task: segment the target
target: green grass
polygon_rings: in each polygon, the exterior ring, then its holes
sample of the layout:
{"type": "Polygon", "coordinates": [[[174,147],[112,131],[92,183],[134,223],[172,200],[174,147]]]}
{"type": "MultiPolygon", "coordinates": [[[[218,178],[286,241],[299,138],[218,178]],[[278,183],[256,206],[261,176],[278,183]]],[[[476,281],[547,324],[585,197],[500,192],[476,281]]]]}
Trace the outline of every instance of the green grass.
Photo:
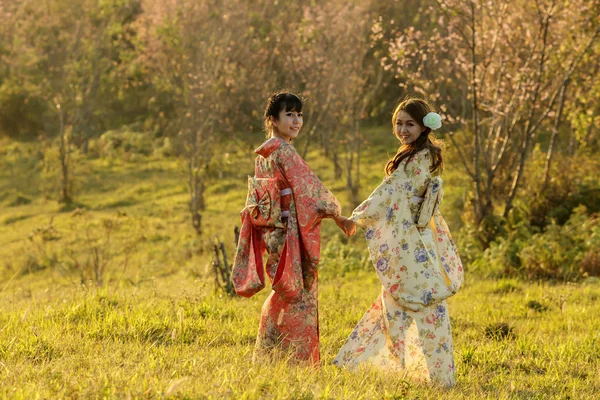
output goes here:
{"type": "Polygon", "coordinates": [[[100,397],[160,398],[170,393],[176,398],[388,398],[509,398],[592,398],[600,391],[599,368],[600,352],[599,339],[600,323],[595,310],[600,293],[598,285],[557,286],[520,283],[517,290],[498,294],[499,283],[469,278],[463,290],[450,301],[458,376],[458,386],[448,391],[404,382],[400,377],[369,371],[349,372],[330,365],[335,354],[362,314],[378,294],[378,283],[370,272],[358,272],[340,277],[333,270],[322,273],[320,293],[320,311],[323,366],[319,370],[280,363],[269,365],[252,365],[251,358],[261,305],[267,294],[267,289],[251,299],[228,298],[213,292],[211,282],[205,279],[194,279],[184,272],[161,278],[154,278],[135,286],[124,283],[101,289],[53,285],[43,288],[29,288],[30,277],[23,277],[18,288],[0,297],[3,310],[0,320],[0,373],[3,382],[0,395],[13,398],[100,397]],[[486,328],[498,323],[507,323],[515,335],[505,339],[485,336],[486,328]],[[548,309],[539,311],[526,305],[533,298],[548,309]]]}
{"type": "MultiPolygon", "coordinates": [[[[596,398],[600,390],[600,318],[596,317],[600,295],[600,283],[592,278],[580,284],[530,283],[515,279],[495,280],[469,274],[462,290],[449,301],[458,374],[458,385],[450,391],[406,382],[399,376],[372,370],[350,372],[330,365],[337,351],[380,290],[361,237],[345,238],[331,221],[324,221],[319,303],[320,307],[322,368],[316,369],[291,364],[253,365],[251,359],[262,303],[268,294],[267,288],[252,299],[230,298],[215,290],[209,264],[215,235],[225,242],[230,261],[234,250],[233,229],[245,200],[246,175],[252,173],[253,157],[241,151],[216,160],[207,192],[207,208],[203,214],[204,235],[201,239],[193,232],[188,215],[185,164],[178,159],[115,153],[109,158],[81,158],[75,172],[78,181],[75,201],[87,211],[65,208],[44,196],[39,155],[34,144],[2,142],[0,146],[0,337],[0,398],[203,398],[290,399],[513,398],[596,398]],[[92,284],[93,268],[90,256],[95,250],[107,264],[102,287],[92,284]],[[497,334],[499,326],[509,335],[497,334]]],[[[385,129],[371,128],[367,135],[373,143],[368,154],[364,154],[361,197],[365,198],[380,181],[387,154],[396,145],[385,129]]],[[[444,177],[446,191],[442,210],[455,233],[458,229],[466,185],[464,175],[449,162],[444,177]]],[[[335,180],[329,163],[315,150],[306,160],[341,200],[345,214],[351,212],[344,182],[335,180]]]]}

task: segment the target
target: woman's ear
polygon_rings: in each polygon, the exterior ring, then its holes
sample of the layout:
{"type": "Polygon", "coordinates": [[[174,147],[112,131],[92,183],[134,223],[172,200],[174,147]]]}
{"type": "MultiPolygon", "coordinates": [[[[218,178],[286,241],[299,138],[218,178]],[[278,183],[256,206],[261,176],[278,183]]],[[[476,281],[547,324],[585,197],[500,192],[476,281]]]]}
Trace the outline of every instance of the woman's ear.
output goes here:
{"type": "Polygon", "coordinates": [[[273,127],[277,127],[278,123],[278,120],[273,116],[269,116],[270,122],[273,127]]]}

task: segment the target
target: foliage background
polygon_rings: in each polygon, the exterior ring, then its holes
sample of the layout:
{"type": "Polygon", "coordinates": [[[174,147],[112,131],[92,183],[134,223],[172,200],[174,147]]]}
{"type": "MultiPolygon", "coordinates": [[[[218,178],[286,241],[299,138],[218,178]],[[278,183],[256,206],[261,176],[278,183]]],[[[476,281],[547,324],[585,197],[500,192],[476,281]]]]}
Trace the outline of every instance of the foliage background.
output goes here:
{"type": "Polygon", "coordinates": [[[600,265],[599,95],[600,5],[596,0],[558,1],[328,1],[295,3],[261,0],[166,0],[8,0],[0,1],[0,260],[0,394],[7,398],[541,398],[595,398],[600,389],[597,317],[600,265]],[[451,301],[459,385],[448,392],[372,371],[348,372],[328,364],[379,289],[361,236],[346,239],[331,221],[324,222],[320,298],[323,367],[318,371],[288,364],[252,365],[250,360],[260,308],[268,290],[251,299],[231,298],[215,282],[213,244],[223,242],[230,263],[235,246],[233,230],[245,201],[245,176],[253,173],[253,149],[264,140],[261,117],[267,96],[282,87],[298,92],[305,100],[305,124],[295,147],[339,198],[347,215],[381,180],[385,163],[399,145],[391,133],[390,118],[394,104],[408,94],[430,98],[445,119],[439,137],[446,142],[443,209],[467,269],[467,283],[451,301]]]}

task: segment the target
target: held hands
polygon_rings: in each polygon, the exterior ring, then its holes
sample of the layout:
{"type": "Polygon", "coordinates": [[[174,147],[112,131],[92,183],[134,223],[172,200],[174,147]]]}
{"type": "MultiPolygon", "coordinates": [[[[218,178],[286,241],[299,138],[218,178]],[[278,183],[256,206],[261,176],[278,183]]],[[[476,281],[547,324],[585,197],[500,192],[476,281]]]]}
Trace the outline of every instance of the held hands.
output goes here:
{"type": "Polygon", "coordinates": [[[335,221],[339,228],[342,229],[346,236],[353,236],[356,232],[356,223],[352,220],[340,215],[340,216],[334,218],[335,221]]]}
{"type": "Polygon", "coordinates": [[[345,232],[348,235],[346,236],[351,236],[355,235],[357,226],[355,222],[351,219],[346,219],[346,221],[344,221],[344,225],[346,229],[345,232]]]}

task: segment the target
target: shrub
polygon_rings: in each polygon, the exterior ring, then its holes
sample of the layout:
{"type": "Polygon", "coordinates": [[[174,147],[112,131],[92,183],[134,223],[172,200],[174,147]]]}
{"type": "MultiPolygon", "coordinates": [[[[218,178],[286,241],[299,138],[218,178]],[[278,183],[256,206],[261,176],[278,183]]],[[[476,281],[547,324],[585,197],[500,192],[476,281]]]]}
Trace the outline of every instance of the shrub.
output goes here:
{"type": "Polygon", "coordinates": [[[600,274],[600,225],[596,214],[588,215],[585,205],[575,208],[569,220],[563,225],[554,222],[547,226],[545,230],[540,232],[537,227],[528,225],[527,219],[521,219],[516,225],[512,225],[509,217],[508,236],[499,238],[477,258],[473,261],[472,266],[475,270],[483,271],[493,276],[519,276],[531,279],[551,279],[573,281],[600,274]]]}
{"type": "Polygon", "coordinates": [[[596,215],[588,216],[586,206],[578,206],[574,211],[570,219],[562,226],[555,223],[549,225],[543,233],[533,235],[531,243],[522,249],[519,256],[526,267],[526,275],[531,278],[550,278],[564,280],[576,280],[588,276],[593,270],[593,259],[597,257],[596,249],[600,248],[598,241],[600,230],[598,226],[598,219],[596,215]],[[581,267],[586,253],[592,252],[586,261],[585,267],[589,269],[591,264],[592,271],[586,271],[581,267]]]}
{"type": "Polygon", "coordinates": [[[338,234],[330,236],[331,239],[327,241],[321,250],[320,270],[327,274],[340,275],[344,275],[349,272],[364,269],[370,268],[371,263],[367,249],[362,250],[362,246],[357,248],[357,246],[347,239],[338,234]]]}
{"type": "Polygon", "coordinates": [[[13,79],[6,79],[0,86],[0,135],[7,136],[19,139],[32,139],[44,130],[44,120],[43,116],[47,114],[48,106],[44,100],[40,88],[28,82],[18,82],[13,79]]]}
{"type": "Polygon", "coordinates": [[[523,268],[522,261],[519,256],[519,252],[530,240],[532,235],[537,229],[531,226],[527,217],[527,208],[521,203],[517,203],[515,207],[511,212],[506,220],[497,220],[499,225],[502,225],[501,231],[503,235],[496,236],[496,240],[491,243],[489,247],[473,259],[471,266],[473,270],[485,273],[486,275],[498,277],[503,276],[516,276],[521,274],[523,268]]]}
{"type": "Polygon", "coordinates": [[[59,270],[63,273],[78,273],[82,283],[92,282],[97,285],[102,285],[109,274],[119,272],[121,276],[125,273],[132,254],[143,238],[144,226],[135,219],[118,213],[110,217],[97,217],[81,209],[76,209],[71,216],[70,226],[59,229],[55,228],[51,220],[48,225],[38,227],[30,233],[26,247],[23,272],[32,272],[45,269],[59,270]]]}
{"type": "Polygon", "coordinates": [[[597,223],[600,206],[600,179],[596,172],[600,166],[600,160],[592,154],[582,151],[573,156],[556,154],[549,180],[544,186],[545,153],[536,148],[532,155],[534,159],[528,168],[522,190],[522,196],[514,202],[514,207],[505,218],[494,217],[484,221],[477,227],[465,226],[458,236],[458,240],[461,256],[472,270],[478,270],[492,276],[516,276],[538,279],[575,280],[600,274],[600,245],[597,223]]]}
{"type": "Polygon", "coordinates": [[[582,152],[572,157],[565,155],[557,154],[552,174],[547,186],[543,187],[540,171],[536,170],[531,171],[530,182],[525,188],[525,192],[533,195],[528,201],[530,209],[530,220],[532,225],[544,227],[553,221],[559,225],[565,224],[569,219],[574,209],[581,205],[585,206],[589,214],[600,212],[600,183],[597,172],[600,167],[600,161],[597,156],[588,154],[582,152]]]}
{"type": "Polygon", "coordinates": [[[101,135],[96,144],[100,156],[109,157],[124,153],[148,155],[152,154],[154,150],[154,140],[151,135],[130,130],[127,127],[122,129],[108,131],[101,135]]]}

